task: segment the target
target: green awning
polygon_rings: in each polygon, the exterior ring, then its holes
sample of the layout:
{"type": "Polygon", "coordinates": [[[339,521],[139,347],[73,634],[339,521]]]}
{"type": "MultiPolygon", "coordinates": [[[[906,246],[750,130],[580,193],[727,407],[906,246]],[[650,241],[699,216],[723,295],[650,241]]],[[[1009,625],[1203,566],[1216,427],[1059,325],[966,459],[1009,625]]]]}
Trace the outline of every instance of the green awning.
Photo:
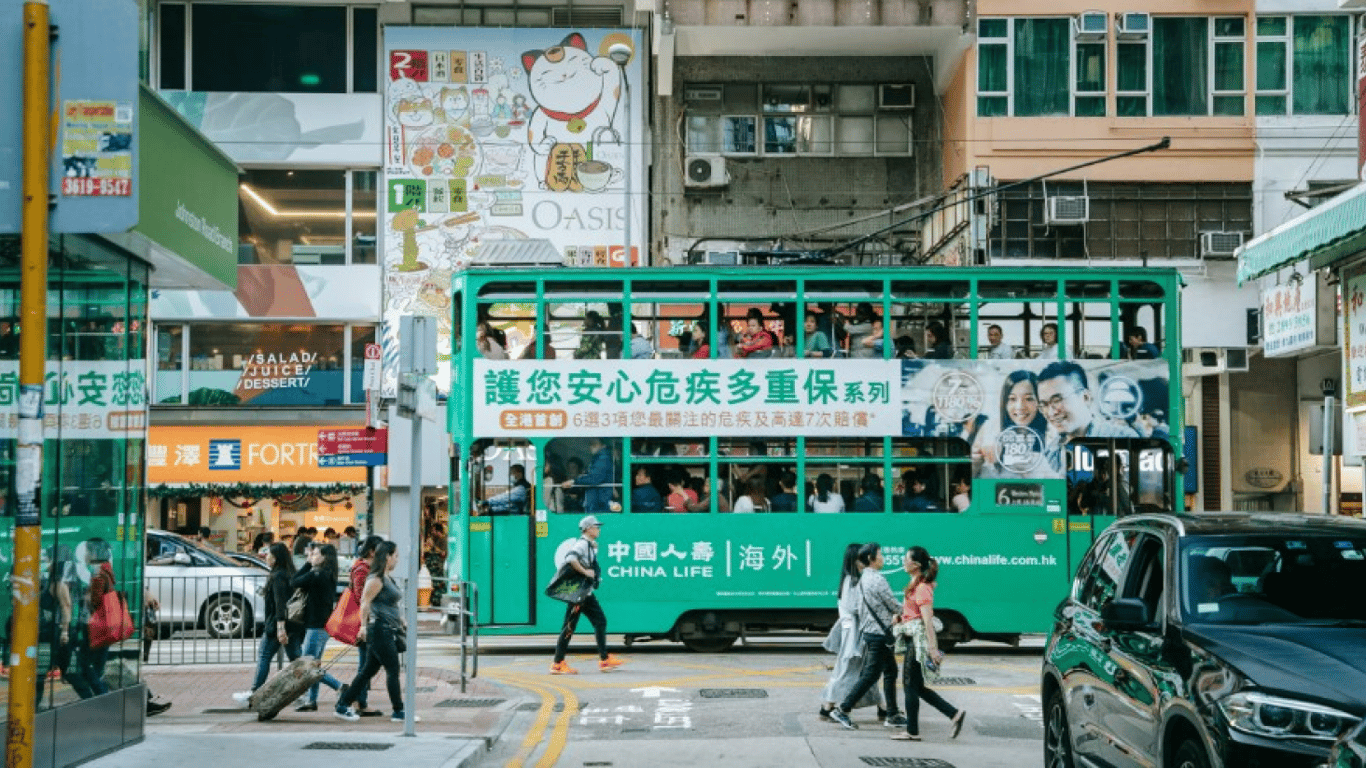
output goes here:
{"type": "Polygon", "coordinates": [[[1237,279],[1240,284],[1295,262],[1310,260],[1313,268],[1327,266],[1354,253],[1366,250],[1366,184],[1359,184],[1348,191],[1288,222],[1247,242],[1238,253],[1237,279]]]}

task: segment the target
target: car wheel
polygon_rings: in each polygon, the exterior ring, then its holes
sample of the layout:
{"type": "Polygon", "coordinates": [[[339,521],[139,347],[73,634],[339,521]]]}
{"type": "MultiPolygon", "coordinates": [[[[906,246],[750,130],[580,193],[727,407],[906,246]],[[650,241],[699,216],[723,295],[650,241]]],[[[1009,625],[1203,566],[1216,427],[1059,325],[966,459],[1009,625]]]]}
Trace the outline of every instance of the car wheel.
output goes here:
{"type": "Polygon", "coordinates": [[[247,637],[250,624],[250,610],[243,599],[237,596],[226,595],[213,598],[208,604],[205,610],[205,627],[210,637],[217,639],[247,637]]]}
{"type": "Polygon", "coordinates": [[[1045,729],[1044,752],[1045,768],[1072,768],[1074,764],[1071,750],[1070,733],[1066,710],[1061,691],[1055,691],[1049,696],[1045,713],[1045,729]]]}
{"type": "Polygon", "coordinates": [[[1210,764],[1201,745],[1193,739],[1187,739],[1180,744],[1175,753],[1171,764],[1172,768],[1209,768],[1210,764]]]}

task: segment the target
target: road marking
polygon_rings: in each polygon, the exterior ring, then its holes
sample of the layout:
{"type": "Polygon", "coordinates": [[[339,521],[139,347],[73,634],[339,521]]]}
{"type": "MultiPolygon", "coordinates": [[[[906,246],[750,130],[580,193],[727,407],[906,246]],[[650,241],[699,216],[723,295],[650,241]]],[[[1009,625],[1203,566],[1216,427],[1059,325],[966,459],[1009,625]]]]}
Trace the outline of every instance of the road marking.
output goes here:
{"type": "Polygon", "coordinates": [[[1025,701],[1014,701],[1013,704],[1019,712],[1020,717],[1034,722],[1043,723],[1043,709],[1040,696],[1036,694],[1017,694],[1014,699],[1022,699],[1025,701]]]}
{"type": "Polygon", "coordinates": [[[536,719],[526,735],[516,754],[507,764],[507,768],[522,768],[538,746],[543,743],[546,748],[536,763],[536,768],[553,768],[565,748],[570,721],[578,714],[579,705],[577,696],[573,690],[565,686],[543,681],[533,681],[518,673],[488,672],[488,677],[518,688],[522,688],[537,694],[542,701],[536,719]],[[557,692],[563,703],[562,711],[556,719],[548,739],[542,738],[549,725],[557,692]]]}

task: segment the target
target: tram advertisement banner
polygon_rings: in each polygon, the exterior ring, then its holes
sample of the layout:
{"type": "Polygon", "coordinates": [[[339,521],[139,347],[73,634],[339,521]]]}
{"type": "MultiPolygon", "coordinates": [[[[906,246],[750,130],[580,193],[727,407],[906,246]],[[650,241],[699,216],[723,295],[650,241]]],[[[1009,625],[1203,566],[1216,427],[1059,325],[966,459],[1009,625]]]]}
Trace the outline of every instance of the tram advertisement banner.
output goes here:
{"type": "Polygon", "coordinates": [[[608,434],[648,437],[881,435],[961,438],[971,446],[977,476],[1008,478],[1063,477],[1063,448],[1074,438],[1168,437],[1168,374],[1166,361],[926,360],[800,359],[634,360],[505,360],[474,360],[474,428],[476,437],[590,436],[608,434]]]}
{"type": "Polygon", "coordinates": [[[386,62],[383,200],[386,289],[383,393],[393,396],[398,360],[398,317],[406,313],[439,317],[437,382],[444,391],[450,382],[451,275],[479,256],[482,247],[494,241],[543,241],[567,264],[575,266],[627,266],[639,262],[647,184],[643,114],[650,95],[644,83],[641,31],[625,29],[385,27],[386,62]],[[630,55],[620,65],[609,56],[613,51],[630,55]],[[623,253],[627,231],[632,233],[631,255],[623,253]]]}

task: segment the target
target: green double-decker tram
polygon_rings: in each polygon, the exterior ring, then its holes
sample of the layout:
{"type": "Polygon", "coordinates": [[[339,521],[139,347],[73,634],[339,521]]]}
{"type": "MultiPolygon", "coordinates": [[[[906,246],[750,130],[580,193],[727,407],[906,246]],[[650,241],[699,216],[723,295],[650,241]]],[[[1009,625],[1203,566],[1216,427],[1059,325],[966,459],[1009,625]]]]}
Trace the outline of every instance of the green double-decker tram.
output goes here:
{"type": "Polygon", "coordinates": [[[881,542],[894,588],[905,582],[900,559],[911,545],[925,546],[942,564],[937,610],[948,644],[978,638],[1012,641],[1022,633],[1042,632],[1091,538],[1118,514],[1181,509],[1180,279],[1176,271],[1156,269],[852,268],[793,266],[609,269],[476,267],[454,275],[449,426],[455,445],[448,574],[478,586],[477,613],[482,633],[558,633],[564,608],[541,593],[555,571],[554,553],[586,513],[602,520],[599,557],[611,630],[634,640],[670,639],[700,650],[721,650],[748,634],[825,630],[833,623],[841,558],[849,542],[881,542]]]}

